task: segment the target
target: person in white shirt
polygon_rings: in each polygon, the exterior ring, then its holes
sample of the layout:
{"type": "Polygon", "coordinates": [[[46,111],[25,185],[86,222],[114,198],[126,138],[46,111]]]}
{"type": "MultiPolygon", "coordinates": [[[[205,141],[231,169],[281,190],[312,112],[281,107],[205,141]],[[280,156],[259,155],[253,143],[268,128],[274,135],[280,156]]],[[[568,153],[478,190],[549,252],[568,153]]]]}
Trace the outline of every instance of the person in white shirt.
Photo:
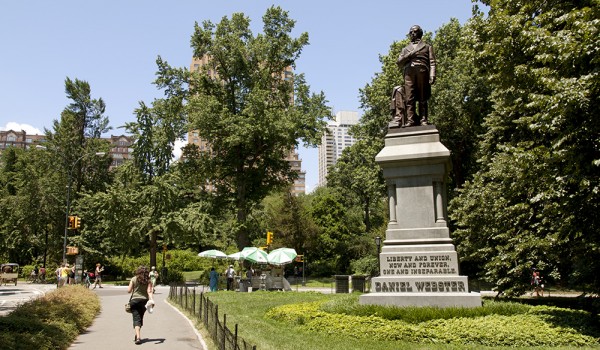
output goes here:
{"type": "Polygon", "coordinates": [[[233,265],[230,265],[225,274],[226,274],[227,282],[227,290],[233,290],[233,283],[235,275],[235,270],[233,269],[233,265]]]}

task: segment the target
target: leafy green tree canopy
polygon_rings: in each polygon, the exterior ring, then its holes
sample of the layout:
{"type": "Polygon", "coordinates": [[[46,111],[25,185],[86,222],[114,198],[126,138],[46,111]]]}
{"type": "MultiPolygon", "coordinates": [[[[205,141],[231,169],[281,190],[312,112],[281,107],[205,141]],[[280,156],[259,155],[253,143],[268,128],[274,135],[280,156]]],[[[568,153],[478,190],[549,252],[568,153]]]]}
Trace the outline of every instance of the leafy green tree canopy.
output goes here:
{"type": "MultiPolygon", "coordinates": [[[[270,7],[263,17],[263,33],[254,36],[250,29],[250,20],[241,13],[234,14],[229,18],[225,17],[216,25],[208,21],[196,26],[191,42],[195,57],[203,59],[205,63],[190,75],[187,110],[191,129],[198,130],[198,136],[210,144],[210,154],[203,158],[204,171],[219,196],[229,198],[236,208],[238,221],[242,226],[252,205],[259,202],[273,189],[288,185],[297,175],[284,158],[301,142],[310,146],[316,145],[325,127],[325,120],[331,113],[323,93],[311,93],[303,75],[291,73],[304,46],[308,45],[308,33],[303,33],[296,39],[290,35],[296,23],[280,7],[270,7]]],[[[179,95],[186,95],[180,80],[167,78],[176,74],[171,70],[165,68],[162,82],[171,87],[169,91],[180,91],[179,95]]],[[[240,248],[249,243],[248,234],[242,227],[238,233],[237,241],[240,248]]]]}
{"type": "Polygon", "coordinates": [[[589,285],[596,291],[600,290],[599,208],[600,122],[598,118],[600,81],[598,71],[600,39],[598,25],[600,9],[598,1],[539,1],[517,2],[503,0],[483,3],[490,5],[489,16],[474,16],[472,43],[476,53],[475,62],[488,79],[493,107],[484,124],[485,132],[479,146],[481,168],[453,203],[450,212],[460,229],[455,232],[463,257],[481,264],[486,278],[507,294],[519,294],[528,286],[531,267],[535,267],[551,278],[551,283],[589,285]]]}

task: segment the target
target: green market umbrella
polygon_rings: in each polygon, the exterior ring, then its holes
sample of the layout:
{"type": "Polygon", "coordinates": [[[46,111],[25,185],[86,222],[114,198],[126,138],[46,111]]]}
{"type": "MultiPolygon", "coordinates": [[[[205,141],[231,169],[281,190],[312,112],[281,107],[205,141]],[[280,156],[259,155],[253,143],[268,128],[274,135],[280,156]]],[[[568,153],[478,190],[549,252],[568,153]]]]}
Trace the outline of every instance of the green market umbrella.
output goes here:
{"type": "Polygon", "coordinates": [[[242,259],[247,260],[253,263],[261,263],[265,264],[268,263],[267,254],[266,252],[258,248],[254,247],[246,247],[242,250],[240,255],[242,259]]]}
{"type": "Polygon", "coordinates": [[[214,249],[210,249],[212,250],[207,250],[199,253],[198,256],[207,258],[220,259],[225,259],[228,257],[227,256],[224,252],[214,249]]]}
{"type": "Polygon", "coordinates": [[[228,260],[229,259],[236,260],[243,260],[243,258],[241,256],[241,252],[236,252],[238,253],[235,253],[227,255],[228,260]]]}
{"type": "Polygon", "coordinates": [[[269,253],[267,257],[270,264],[277,265],[283,265],[291,263],[297,255],[295,249],[289,248],[278,248],[269,253]]]}

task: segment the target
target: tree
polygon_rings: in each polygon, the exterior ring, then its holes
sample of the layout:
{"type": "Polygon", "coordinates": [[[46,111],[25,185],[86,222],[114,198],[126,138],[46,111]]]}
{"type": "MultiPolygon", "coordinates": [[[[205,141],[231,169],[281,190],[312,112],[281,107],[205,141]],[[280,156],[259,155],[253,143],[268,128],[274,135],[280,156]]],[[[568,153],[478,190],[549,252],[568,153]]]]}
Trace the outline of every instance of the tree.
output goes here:
{"type": "MultiPolygon", "coordinates": [[[[303,76],[299,74],[292,77],[285,73],[290,67],[294,67],[303,47],[308,44],[308,33],[302,33],[297,39],[290,36],[295,24],[280,7],[270,7],[263,17],[263,33],[254,36],[249,28],[250,20],[241,13],[234,14],[229,18],[224,17],[217,26],[207,20],[201,27],[197,23],[191,40],[194,56],[206,58],[209,62],[191,76],[188,94],[177,87],[172,88],[188,98],[187,111],[191,128],[197,130],[200,137],[210,143],[211,151],[203,159],[204,172],[215,191],[216,195],[231,202],[236,209],[239,226],[237,234],[237,244],[240,249],[249,244],[249,233],[245,226],[248,212],[253,205],[260,202],[272,189],[287,186],[297,176],[285,158],[301,140],[306,145],[316,145],[325,127],[324,119],[331,115],[323,93],[311,94],[303,76]]],[[[168,78],[182,75],[165,68],[163,81],[170,86],[178,86],[182,79],[168,78]]]]}
{"type": "MultiPolygon", "coordinates": [[[[361,106],[364,112],[359,125],[352,127],[352,132],[357,137],[361,139],[369,138],[382,140],[387,132],[387,125],[391,119],[390,108],[391,97],[394,86],[398,86],[403,84],[403,76],[401,71],[397,66],[396,61],[403,47],[408,43],[408,39],[400,41],[393,42],[387,55],[380,55],[379,60],[381,64],[381,72],[376,72],[372,81],[359,91],[361,106]]],[[[424,40],[428,40],[429,35],[426,34],[424,40]]]]}
{"type": "MultiPolygon", "coordinates": [[[[47,140],[44,144],[45,151],[32,152],[28,171],[32,173],[24,176],[24,182],[28,183],[21,194],[33,206],[25,213],[21,213],[21,218],[35,215],[35,234],[44,234],[44,251],[55,248],[53,242],[62,242],[57,238],[65,235],[66,215],[70,213],[81,191],[101,191],[109,180],[108,167],[111,161],[109,157],[93,157],[94,153],[108,150],[108,145],[99,139],[101,133],[107,131],[108,118],[103,115],[105,108],[103,99],[92,99],[90,86],[88,82],[66,78],[65,83],[65,92],[72,102],[62,111],[60,121],[54,120],[52,131],[45,130],[47,140]],[[43,158],[40,152],[45,152],[43,158]],[[35,174],[41,174],[38,178],[35,174]]],[[[63,244],[55,251],[63,252],[63,244]]],[[[46,260],[46,252],[43,259],[46,260]]]]}
{"type": "MultiPolygon", "coordinates": [[[[75,194],[79,193],[84,183],[84,173],[82,169],[97,163],[97,159],[92,160],[87,158],[77,161],[80,156],[97,152],[108,149],[99,140],[102,134],[110,130],[108,117],[104,115],[106,106],[102,98],[95,99],[91,98],[91,88],[89,83],[78,79],[72,80],[68,76],[65,80],[65,93],[72,102],[62,111],[60,120],[53,120],[53,131],[45,130],[48,142],[48,147],[58,156],[66,172],[71,171],[75,186],[75,194]]],[[[106,157],[104,163],[108,162],[108,157],[106,157]]]]}
{"type": "MultiPolygon", "coordinates": [[[[138,224],[137,228],[150,236],[150,264],[156,266],[157,236],[166,231],[162,221],[164,216],[178,206],[177,200],[173,195],[177,192],[169,178],[169,170],[173,157],[173,149],[176,140],[184,137],[186,124],[181,97],[177,95],[172,95],[171,90],[166,91],[167,98],[154,100],[151,108],[141,101],[136,113],[138,122],[128,123],[124,126],[133,134],[134,141],[133,152],[134,164],[141,176],[142,183],[137,192],[138,198],[143,207],[141,212],[145,214],[136,220],[138,224]]],[[[159,68],[163,68],[165,63],[158,57],[157,62],[159,68]]],[[[156,84],[161,87],[161,83],[158,78],[156,84]]]]}
{"type": "Polygon", "coordinates": [[[452,169],[450,176],[450,189],[459,188],[477,171],[477,144],[480,136],[483,132],[483,119],[491,111],[490,89],[487,83],[487,77],[481,73],[475,62],[476,52],[473,48],[472,41],[474,27],[468,23],[461,27],[457,19],[451,19],[449,23],[443,25],[437,30],[433,43],[436,54],[437,66],[437,77],[436,82],[432,87],[432,97],[430,102],[432,119],[439,131],[441,141],[451,152],[452,169]]]}
{"type": "Polygon", "coordinates": [[[58,256],[53,253],[62,252],[62,244],[58,245],[60,228],[64,228],[64,212],[63,207],[64,192],[57,193],[56,183],[58,176],[53,173],[51,159],[45,156],[42,151],[34,149],[28,149],[6,148],[2,154],[0,173],[0,244],[3,248],[0,254],[2,260],[25,264],[42,259],[45,266],[48,254],[51,258],[58,256]]]}
{"type": "Polygon", "coordinates": [[[262,202],[265,214],[264,225],[265,231],[272,231],[274,234],[274,242],[271,248],[286,247],[297,249],[298,254],[302,254],[312,247],[316,246],[317,227],[312,218],[308,204],[308,196],[303,195],[298,197],[293,195],[287,189],[266,197],[262,202]]]}
{"type": "Polygon", "coordinates": [[[368,140],[360,140],[353,145],[345,149],[328,175],[328,185],[337,188],[339,192],[343,194],[348,204],[358,204],[361,208],[363,212],[363,222],[365,226],[365,231],[369,232],[372,226],[371,221],[372,216],[381,217],[378,213],[372,213],[372,208],[379,208],[377,202],[382,200],[385,196],[386,190],[381,170],[375,162],[375,157],[382,147],[380,142],[375,142],[370,139],[368,140]]]}
{"type": "Polygon", "coordinates": [[[308,246],[306,255],[309,262],[309,267],[314,275],[331,275],[331,273],[347,273],[350,267],[349,263],[356,258],[363,256],[366,250],[360,242],[365,235],[361,220],[362,216],[360,209],[355,211],[355,207],[349,207],[344,205],[341,193],[332,188],[319,188],[311,195],[310,204],[310,211],[312,219],[319,229],[314,246],[308,246]]]}
{"type": "Polygon", "coordinates": [[[79,245],[89,258],[94,256],[98,259],[113,255],[128,256],[136,256],[140,250],[140,241],[147,237],[147,232],[142,230],[135,223],[136,219],[145,217],[146,213],[141,211],[145,204],[140,200],[139,192],[142,182],[142,178],[132,163],[128,162],[115,169],[114,174],[114,180],[106,190],[94,193],[84,193],[78,202],[78,210],[86,220],[78,241],[79,245]]]}
{"type": "Polygon", "coordinates": [[[490,6],[488,18],[474,17],[473,49],[477,52],[475,63],[487,77],[491,92],[492,111],[485,119],[485,133],[479,146],[481,168],[451,205],[451,214],[459,228],[455,233],[461,255],[481,263],[486,279],[508,294],[519,294],[528,286],[531,267],[536,267],[558,284],[589,285],[596,293],[600,288],[599,218],[600,188],[597,174],[600,163],[600,122],[597,117],[600,84],[597,72],[600,42],[597,25],[600,11],[597,1],[562,2],[558,1],[532,1],[525,3],[496,1],[484,3],[490,6]]]}

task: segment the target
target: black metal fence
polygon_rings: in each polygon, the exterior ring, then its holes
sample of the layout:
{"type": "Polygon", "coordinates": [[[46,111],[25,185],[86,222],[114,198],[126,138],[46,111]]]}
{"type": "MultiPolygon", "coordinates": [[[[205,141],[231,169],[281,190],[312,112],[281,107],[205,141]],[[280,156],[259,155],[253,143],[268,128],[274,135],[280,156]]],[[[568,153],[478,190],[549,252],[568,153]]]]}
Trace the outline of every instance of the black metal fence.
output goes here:
{"type": "Polygon", "coordinates": [[[169,300],[177,304],[188,312],[199,321],[203,323],[218,349],[223,350],[256,350],[256,346],[248,343],[238,335],[238,324],[235,324],[233,331],[227,327],[227,315],[223,313],[223,319],[219,321],[218,309],[218,305],[214,304],[203,292],[197,293],[195,288],[191,289],[185,285],[170,285],[169,300]]]}

